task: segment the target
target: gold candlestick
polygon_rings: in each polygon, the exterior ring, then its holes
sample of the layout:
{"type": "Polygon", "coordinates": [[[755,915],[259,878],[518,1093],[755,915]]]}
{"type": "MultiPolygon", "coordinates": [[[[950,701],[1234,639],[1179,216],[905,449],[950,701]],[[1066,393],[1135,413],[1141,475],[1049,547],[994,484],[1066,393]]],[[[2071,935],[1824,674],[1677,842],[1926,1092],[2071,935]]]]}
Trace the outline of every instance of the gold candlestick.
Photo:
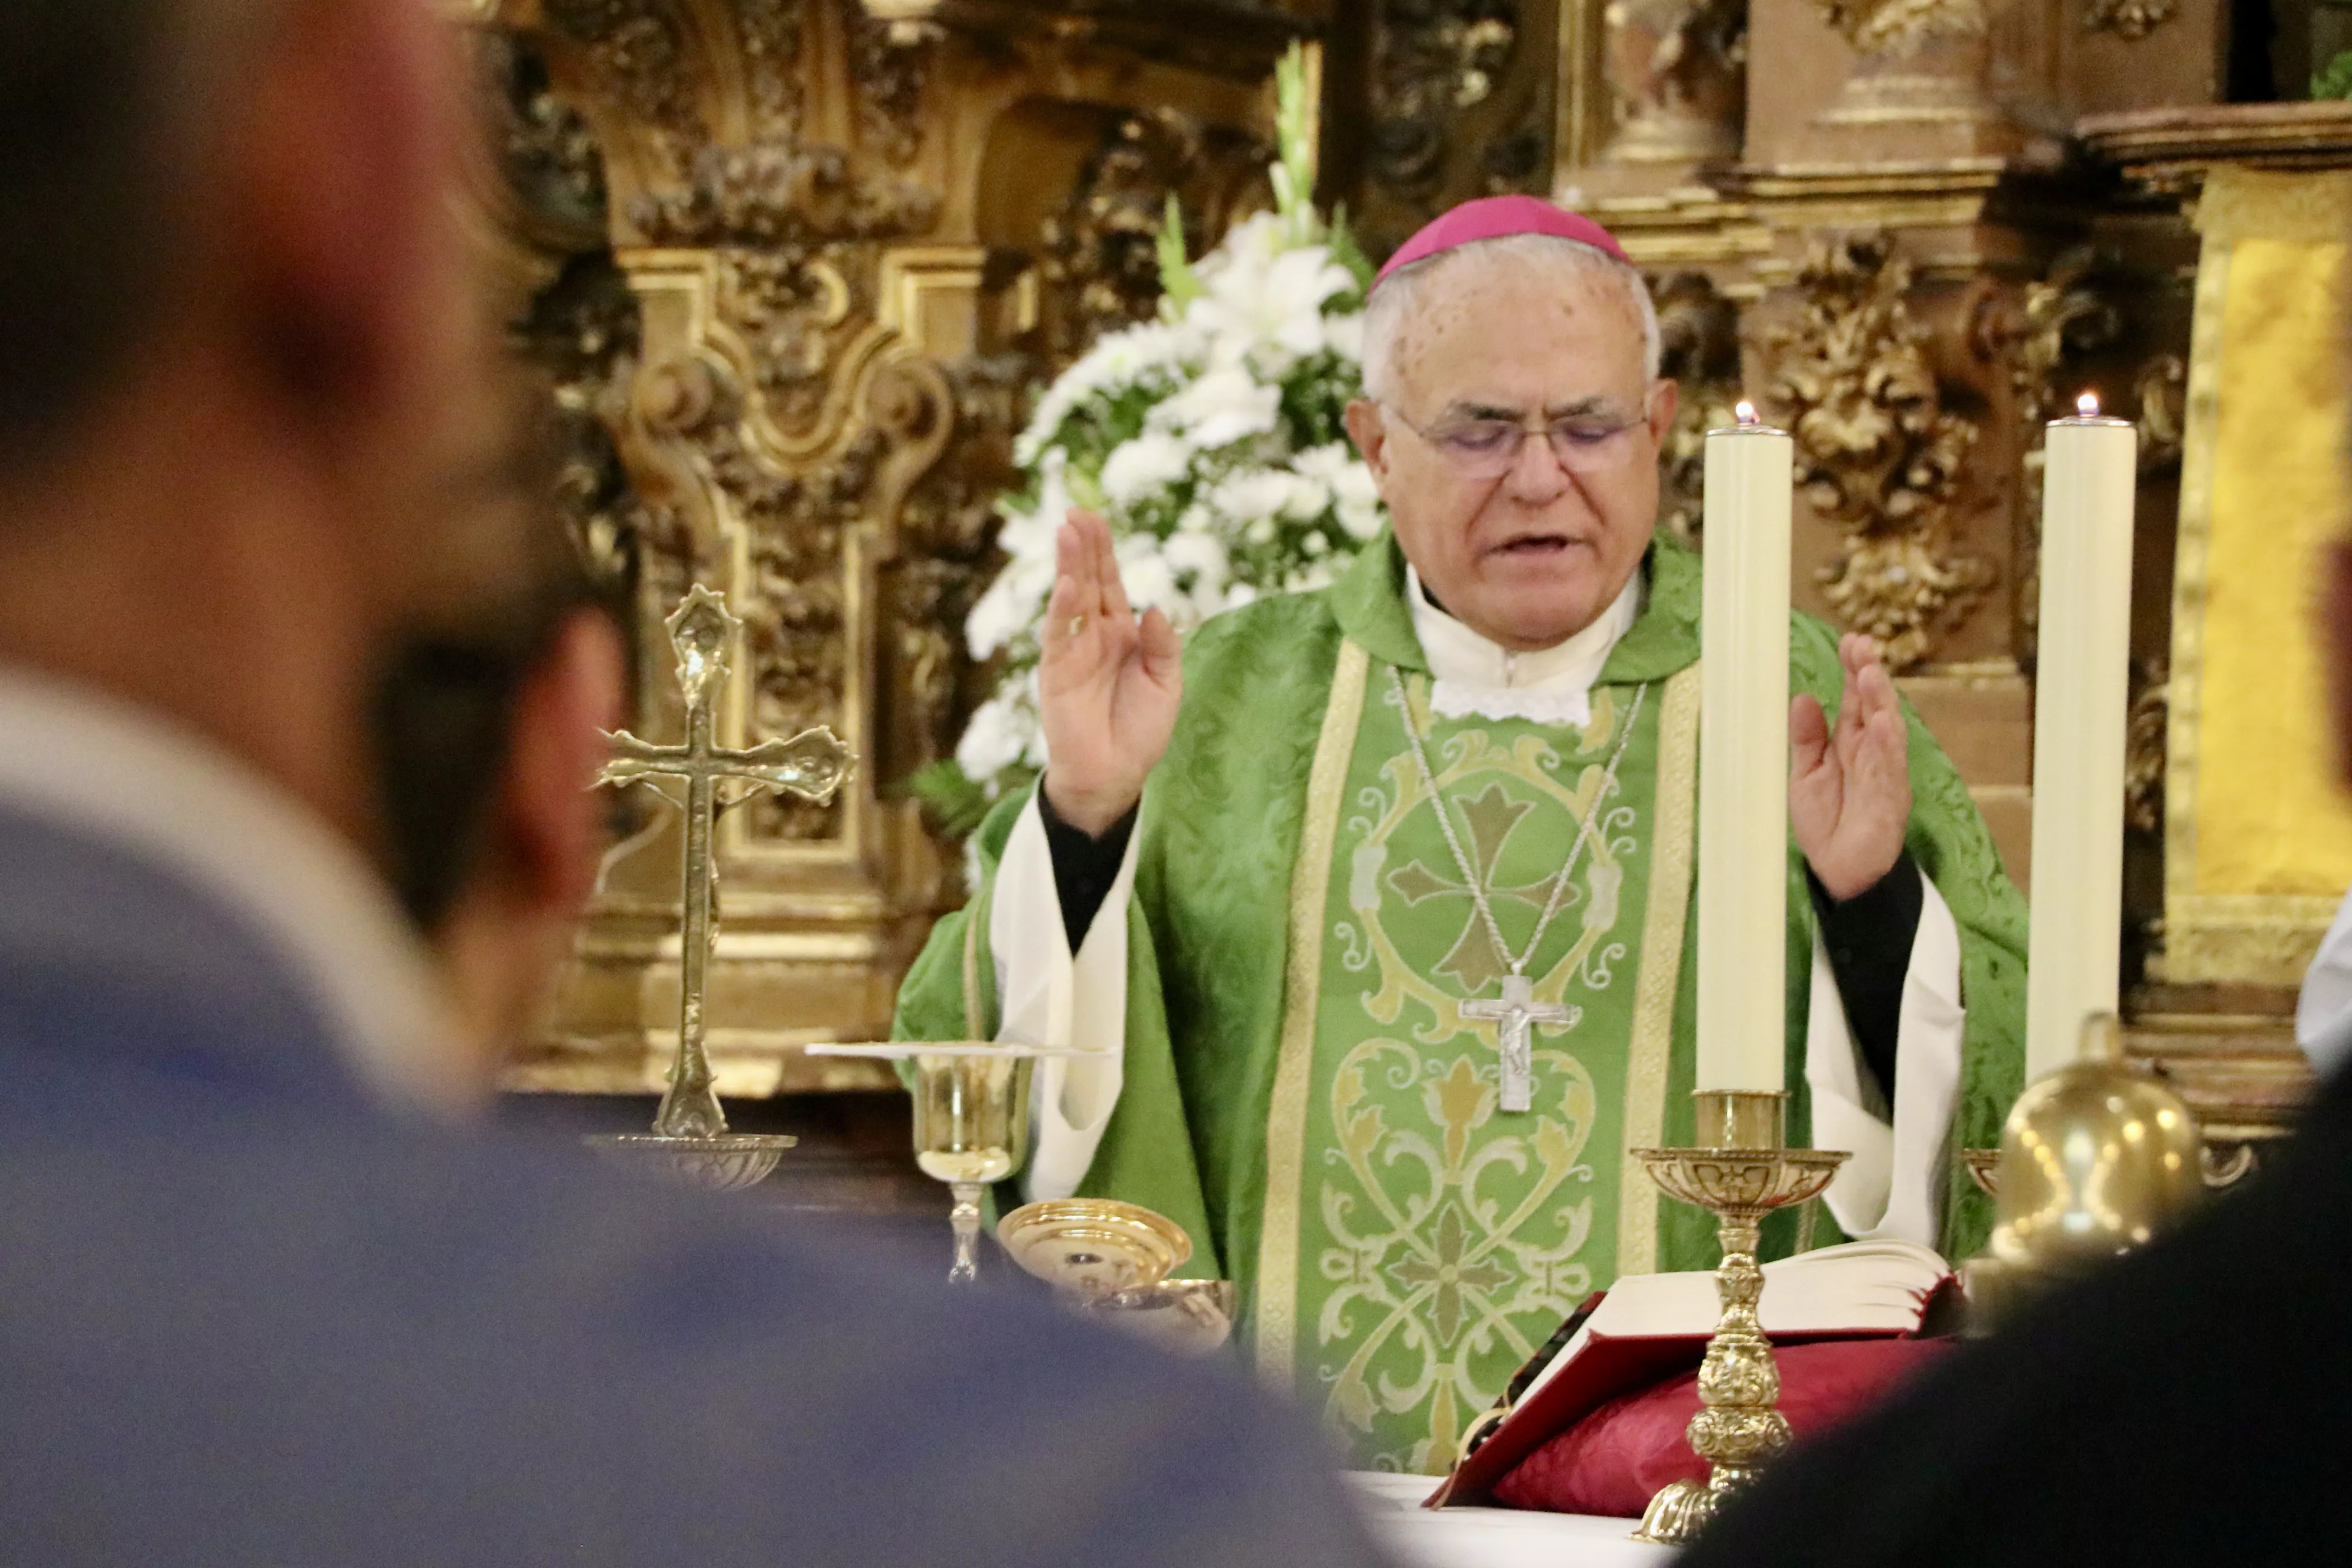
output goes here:
{"type": "Polygon", "coordinates": [[[651,1134],[590,1141],[614,1152],[655,1155],[675,1174],[695,1184],[720,1190],[754,1184],[771,1173],[793,1138],[729,1133],[704,1040],[707,973],[717,926],[714,829],[723,785],[777,791],[816,802],[829,801],[848,775],[855,758],[828,728],[820,727],[745,750],[724,747],[717,742],[717,707],[732,643],[742,628],[720,595],[697,584],[665,624],[677,658],[677,674],[686,704],[686,739],[680,746],[655,746],[625,731],[609,736],[614,752],[598,781],[604,784],[644,784],[683,812],[686,840],[682,868],[681,992],[678,1048],[651,1134]],[[672,781],[685,785],[682,796],[664,786],[672,781]]]}
{"type": "Polygon", "coordinates": [[[1654,1496],[1633,1539],[1662,1544],[1685,1544],[1711,1520],[1727,1496],[1753,1479],[1759,1468],[1786,1448],[1791,1432],[1777,1406],[1780,1384],[1770,1345],[1757,1317],[1765,1279],[1756,1258],[1760,1221],[1770,1211],[1811,1199],[1826,1186],[1849,1154],[1786,1147],[1784,1092],[1701,1090],[1696,1095],[1696,1147],[1634,1150],[1653,1179],[1672,1196],[1708,1210],[1718,1216],[1723,1257],[1716,1277],[1723,1311],[1697,1378],[1703,1407],[1686,1428],[1692,1449],[1712,1464],[1707,1484],[1676,1481],[1654,1496]]]}

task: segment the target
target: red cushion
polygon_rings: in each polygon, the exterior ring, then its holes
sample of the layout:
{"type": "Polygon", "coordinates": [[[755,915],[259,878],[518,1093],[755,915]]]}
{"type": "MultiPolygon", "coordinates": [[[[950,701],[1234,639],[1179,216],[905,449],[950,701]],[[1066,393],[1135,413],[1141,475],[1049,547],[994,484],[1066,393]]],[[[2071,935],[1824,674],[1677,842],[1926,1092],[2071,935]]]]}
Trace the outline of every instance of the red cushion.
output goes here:
{"type": "MultiPolygon", "coordinates": [[[[1570,1513],[1639,1517],[1654,1493],[1675,1479],[1705,1480],[1708,1466],[1689,1448],[1685,1428],[1700,1407],[1694,1370],[1607,1403],[1528,1455],[1495,1488],[1496,1501],[1507,1507],[1570,1513]]],[[[1949,1341],[1874,1338],[1779,1346],[1776,1358],[1782,1382],[1780,1407],[1800,1438],[1826,1429],[1875,1404],[1915,1368],[1947,1351],[1949,1341]]]]}

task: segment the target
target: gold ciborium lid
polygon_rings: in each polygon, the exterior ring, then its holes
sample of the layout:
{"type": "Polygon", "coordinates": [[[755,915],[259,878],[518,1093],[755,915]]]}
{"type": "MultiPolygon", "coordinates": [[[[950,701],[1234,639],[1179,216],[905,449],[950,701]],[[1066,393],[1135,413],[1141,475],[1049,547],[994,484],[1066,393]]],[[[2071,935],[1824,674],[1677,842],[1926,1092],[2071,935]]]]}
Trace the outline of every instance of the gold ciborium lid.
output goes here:
{"type": "Polygon", "coordinates": [[[2045,1276],[2073,1271],[2145,1244],[2202,1193],[2200,1123],[2181,1098],[2155,1077],[2124,1061],[2119,1022],[2110,1014],[2085,1020],[2083,1056],[2032,1083],[2018,1100],[2004,1126],[1996,1179],[1999,1219],[1989,1250],[2004,1273],[2045,1276]]]}
{"type": "Polygon", "coordinates": [[[1189,1260],[1193,1247],[1185,1231],[1168,1218],[1139,1205],[1108,1199],[1075,1198],[1034,1202],[1003,1215],[997,1229],[1000,1241],[1021,1268],[1059,1289],[1090,1300],[1159,1284],[1189,1260]]]}
{"type": "Polygon", "coordinates": [[[1230,1336],[1238,1302],[1231,1282],[1169,1278],[1191,1258],[1192,1244],[1181,1226],[1143,1206],[1108,1199],[1073,1198],[1034,1202],[1004,1215],[998,1227],[999,1239],[1022,1268],[1055,1287],[1070,1304],[1176,1352],[1204,1354],[1222,1346],[1230,1336]]]}

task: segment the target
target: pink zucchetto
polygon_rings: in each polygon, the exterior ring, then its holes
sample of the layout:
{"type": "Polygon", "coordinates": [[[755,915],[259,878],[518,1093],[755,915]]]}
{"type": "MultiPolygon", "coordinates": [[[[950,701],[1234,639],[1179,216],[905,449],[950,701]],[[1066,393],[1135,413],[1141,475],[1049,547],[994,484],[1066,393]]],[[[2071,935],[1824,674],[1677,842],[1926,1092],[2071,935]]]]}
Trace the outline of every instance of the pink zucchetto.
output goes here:
{"type": "Polygon", "coordinates": [[[1629,259],[1616,239],[1597,222],[1533,195],[1507,195],[1474,199],[1454,207],[1418,230],[1388,260],[1376,277],[1374,287],[1400,268],[1469,244],[1531,233],[1551,236],[1586,244],[1630,265],[1629,259]]]}

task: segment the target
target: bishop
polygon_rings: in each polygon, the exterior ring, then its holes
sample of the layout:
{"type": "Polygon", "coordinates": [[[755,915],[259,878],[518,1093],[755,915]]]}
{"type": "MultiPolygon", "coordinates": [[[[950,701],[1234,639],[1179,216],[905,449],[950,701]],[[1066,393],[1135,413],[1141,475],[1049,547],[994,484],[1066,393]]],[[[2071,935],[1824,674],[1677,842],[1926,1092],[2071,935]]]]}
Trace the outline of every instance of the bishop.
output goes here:
{"type": "MultiPolygon", "coordinates": [[[[1622,1273],[1713,1267],[1712,1221],[1660,1197],[1627,1151],[1691,1139],[1700,635],[1698,557],[1657,530],[1659,448],[1677,406],[1647,289],[1614,239],[1591,221],[1530,197],[1475,201],[1433,222],[1391,259],[1367,300],[1362,397],[1347,416],[1391,523],[1329,589],[1262,599],[1179,640],[1162,616],[1130,612],[1104,523],[1075,513],[1063,531],[1039,677],[1049,763],[1040,789],[1003,802],[977,837],[975,898],[940,926],[901,994],[900,1032],[920,1038],[997,1035],[1096,1048],[1045,1068],[1025,1196],[1115,1195],[1172,1215],[1196,1238],[1193,1270],[1237,1281],[1241,1337],[1264,1374],[1297,1388],[1367,1468],[1444,1469],[1465,1426],[1579,1301],[1622,1273]]],[[[1903,1237],[1962,1256],[1980,1246],[1990,1216],[1948,1150],[1991,1142],[2021,1080],[2025,909],[1949,761],[1902,701],[1871,643],[1791,616],[1786,1014],[1753,1021],[1784,1041],[1795,1139],[1854,1153],[1822,1202],[1767,1229],[1767,1252],[1847,1237],[1903,1237]]]]}

